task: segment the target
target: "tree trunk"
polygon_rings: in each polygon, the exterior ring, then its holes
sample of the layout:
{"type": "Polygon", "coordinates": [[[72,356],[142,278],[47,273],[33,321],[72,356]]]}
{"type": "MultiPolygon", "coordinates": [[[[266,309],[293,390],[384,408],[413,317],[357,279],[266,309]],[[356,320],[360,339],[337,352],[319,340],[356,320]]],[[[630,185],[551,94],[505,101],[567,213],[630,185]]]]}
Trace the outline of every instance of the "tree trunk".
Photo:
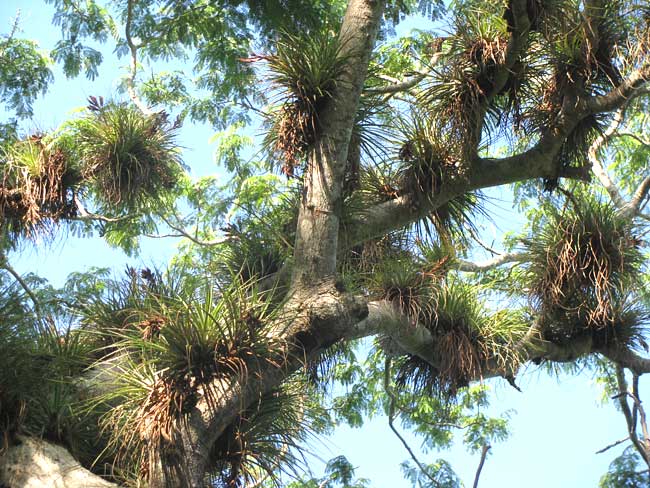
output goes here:
{"type": "Polygon", "coordinates": [[[319,132],[305,173],[303,195],[300,207],[295,244],[293,282],[294,288],[301,287],[322,279],[333,277],[335,273],[340,220],[342,207],[342,193],[349,145],[360,96],[367,73],[368,65],[380,23],[383,7],[382,0],[350,0],[339,35],[341,54],[347,61],[332,98],[318,114],[319,132]]]}

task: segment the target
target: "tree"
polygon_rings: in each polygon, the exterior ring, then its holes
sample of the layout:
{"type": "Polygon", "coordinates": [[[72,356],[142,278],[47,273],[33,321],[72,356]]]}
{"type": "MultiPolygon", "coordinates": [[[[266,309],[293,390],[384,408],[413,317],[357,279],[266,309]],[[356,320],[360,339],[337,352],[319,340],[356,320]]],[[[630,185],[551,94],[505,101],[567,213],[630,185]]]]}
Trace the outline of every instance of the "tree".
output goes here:
{"type": "MultiPolygon", "coordinates": [[[[383,407],[396,434],[395,419],[421,433],[430,445],[444,445],[454,424],[466,427],[468,443],[485,458],[491,443],[505,436],[504,424],[471,411],[487,399],[477,380],[503,376],[516,388],[516,374],[524,364],[584,364],[601,374],[624,415],[631,447],[603,479],[603,486],[640,486],[648,477],[637,469],[639,459],[650,468],[650,445],[638,379],[650,370],[645,333],[648,314],[645,292],[644,209],[649,191],[647,125],[650,34],[650,8],[637,0],[557,0],[463,1],[452,4],[351,0],[347,3],[122,0],[106,3],[54,0],[55,19],[64,34],[50,54],[69,76],[97,76],[103,53],[95,45],[113,39],[116,53],[131,63],[122,86],[130,102],[90,96],[86,111],[49,133],[21,134],[17,118],[31,115],[31,102],[51,81],[47,58],[13,29],[0,45],[0,92],[15,116],[4,129],[0,205],[3,252],[1,414],[4,441],[2,474],[9,486],[23,475],[30,444],[38,437],[61,443],[85,466],[119,483],[144,483],[150,486],[234,486],[273,484],[278,470],[296,474],[300,442],[331,425],[321,404],[331,380],[354,385],[333,411],[355,423],[369,410],[383,407]],[[138,237],[155,233],[184,237],[187,243],[167,271],[129,269],[122,280],[99,272],[74,275],[61,291],[14,271],[8,258],[21,242],[45,240],[64,225],[81,234],[98,233],[127,252],[137,252],[138,237]],[[529,223],[523,232],[504,241],[505,251],[484,262],[475,262],[484,189],[512,185],[516,204],[529,223]],[[207,122],[220,129],[219,156],[232,178],[225,187],[210,178],[191,181],[173,139],[182,122],[207,122]],[[264,161],[245,162],[242,127],[264,121],[264,161]],[[395,40],[390,34],[397,21],[419,9],[432,19],[432,28],[395,40]],[[173,65],[139,80],[142,63],[194,58],[195,80],[173,65]],[[354,340],[377,338],[371,362],[354,361],[354,340]],[[498,310],[481,293],[510,305],[498,310]]],[[[459,482],[446,461],[426,465],[414,458],[403,470],[415,486],[457,486],[459,482]]],[[[363,486],[344,459],[333,460],[324,479],[295,482],[307,486],[363,486]]]]}

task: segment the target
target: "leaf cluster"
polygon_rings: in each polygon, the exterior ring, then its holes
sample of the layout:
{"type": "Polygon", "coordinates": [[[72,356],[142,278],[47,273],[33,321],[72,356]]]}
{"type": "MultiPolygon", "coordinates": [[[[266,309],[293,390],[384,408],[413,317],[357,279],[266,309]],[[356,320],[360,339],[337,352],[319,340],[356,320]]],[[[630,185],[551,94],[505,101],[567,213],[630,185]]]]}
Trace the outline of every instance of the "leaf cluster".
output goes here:
{"type": "Polygon", "coordinates": [[[590,335],[597,345],[604,346],[613,341],[633,345],[640,333],[645,312],[633,303],[634,299],[630,292],[639,278],[643,261],[638,230],[630,219],[623,217],[612,205],[587,195],[580,195],[569,200],[563,209],[549,208],[544,222],[534,239],[527,241],[527,250],[530,254],[530,264],[528,268],[528,280],[531,298],[538,313],[545,338],[553,342],[565,343],[577,336],[590,335]]]}

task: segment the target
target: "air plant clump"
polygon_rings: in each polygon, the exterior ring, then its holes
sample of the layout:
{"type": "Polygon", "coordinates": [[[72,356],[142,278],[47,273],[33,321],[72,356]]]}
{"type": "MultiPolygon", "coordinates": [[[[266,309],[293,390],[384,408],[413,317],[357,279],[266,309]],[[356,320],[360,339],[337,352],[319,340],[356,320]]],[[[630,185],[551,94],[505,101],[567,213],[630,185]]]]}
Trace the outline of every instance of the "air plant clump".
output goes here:
{"type": "Polygon", "coordinates": [[[175,135],[180,123],[178,119],[172,123],[164,111],[150,115],[142,114],[136,107],[121,103],[103,103],[103,99],[91,97],[87,115],[74,123],[75,136],[78,146],[79,155],[83,162],[83,175],[85,179],[93,181],[98,200],[107,206],[122,209],[138,208],[149,199],[156,198],[165,192],[174,188],[182,169],[181,159],[175,141],[175,135]]]}
{"type": "Polygon", "coordinates": [[[525,322],[516,312],[512,312],[507,316],[501,313],[490,314],[478,297],[470,285],[455,281],[447,281],[444,285],[440,286],[432,300],[434,313],[430,315],[429,320],[424,317],[420,320],[420,325],[426,327],[433,337],[432,355],[435,365],[415,356],[408,356],[401,364],[397,371],[398,385],[408,385],[417,390],[453,397],[459,388],[466,386],[473,380],[480,379],[488,361],[496,361],[496,368],[505,373],[515,370],[521,362],[514,345],[525,333],[527,329],[525,322]]]}
{"type": "Polygon", "coordinates": [[[217,487],[232,488],[253,484],[263,478],[268,478],[271,482],[278,484],[283,473],[295,478],[299,473],[300,467],[305,462],[302,458],[305,442],[324,425],[325,411],[315,402],[309,399],[308,395],[312,388],[303,376],[294,376],[278,388],[262,396],[257,403],[241,412],[236,419],[216,441],[210,454],[213,481],[217,487]]]}
{"type": "Polygon", "coordinates": [[[430,320],[434,312],[432,299],[433,291],[445,273],[442,268],[440,274],[423,272],[422,263],[418,263],[411,255],[403,252],[401,256],[385,258],[369,277],[367,286],[371,293],[379,299],[390,301],[394,306],[409,317],[410,321],[414,324],[423,319],[430,320]]]}
{"type": "MultiPolygon", "coordinates": [[[[545,71],[536,82],[537,101],[531,98],[522,116],[523,125],[535,131],[543,131],[553,127],[565,103],[575,104],[579,98],[604,94],[623,80],[617,59],[627,29],[615,2],[605,2],[602,6],[590,6],[583,12],[577,5],[565,4],[544,15],[544,22],[548,27],[541,30],[535,45],[538,58],[544,59],[545,71]]],[[[593,115],[582,119],[567,137],[558,157],[558,167],[563,168],[573,165],[583,166],[588,147],[601,132],[605,121],[602,116],[593,115]]]]}
{"type": "Polygon", "coordinates": [[[143,293],[150,295],[140,302],[141,309],[132,310],[132,318],[125,326],[105,333],[117,336],[110,348],[110,355],[104,356],[101,363],[117,372],[112,378],[113,384],[98,401],[109,406],[102,422],[110,438],[109,448],[115,452],[116,462],[123,470],[134,463],[139,466],[137,475],[147,479],[161,460],[173,458],[178,448],[178,434],[181,422],[200,397],[219,394],[208,387],[211,382],[225,380],[240,380],[262,367],[277,367],[278,354],[284,354],[282,345],[269,339],[266,328],[270,321],[271,310],[264,297],[249,285],[236,284],[216,291],[209,285],[202,286],[203,294],[186,288],[186,298],[161,295],[159,289],[153,293],[150,285],[143,293]],[[156,319],[156,334],[146,334],[141,325],[145,322],[152,323],[152,317],[156,319]]]}
{"type": "Polygon", "coordinates": [[[74,218],[77,214],[77,207],[75,201],[75,190],[81,179],[78,171],[72,162],[71,153],[62,140],[41,135],[34,135],[26,139],[15,143],[7,150],[4,158],[0,188],[0,216],[3,222],[2,226],[4,231],[17,236],[34,237],[40,233],[45,233],[60,220],[74,218]]]}
{"type": "Polygon", "coordinates": [[[530,295],[542,318],[545,339],[555,342],[564,342],[582,334],[592,335],[596,334],[603,338],[629,335],[620,330],[630,323],[630,310],[623,298],[629,288],[639,277],[642,256],[639,248],[641,243],[630,220],[620,215],[612,205],[593,199],[574,199],[562,210],[551,210],[548,220],[538,234],[526,244],[532,260],[528,270],[530,281],[530,295]]]}
{"type": "Polygon", "coordinates": [[[401,193],[410,195],[416,201],[426,200],[436,195],[440,190],[443,181],[459,176],[461,172],[461,162],[457,151],[458,147],[450,143],[441,136],[440,128],[432,117],[415,115],[408,121],[404,121],[400,127],[403,141],[397,155],[398,160],[402,162],[401,168],[397,176],[401,193]]]}
{"type": "Polygon", "coordinates": [[[475,150],[481,138],[481,120],[488,109],[487,103],[494,86],[494,77],[498,68],[504,64],[507,45],[507,24],[500,16],[484,14],[486,15],[461,15],[457,20],[457,34],[447,39],[444,68],[436,74],[421,96],[421,100],[435,112],[451,141],[464,147],[464,153],[475,150]]]}
{"type": "Polygon", "coordinates": [[[267,61],[270,73],[269,80],[272,86],[277,90],[280,106],[271,116],[271,127],[265,141],[270,153],[281,165],[281,171],[289,177],[295,176],[295,170],[301,166],[315,141],[319,130],[319,113],[333,95],[344,66],[346,58],[342,53],[342,44],[337,38],[328,31],[307,36],[299,36],[288,33],[284,33],[278,42],[275,54],[261,57],[267,61]]]}
{"type": "Polygon", "coordinates": [[[225,247],[222,254],[223,268],[223,274],[228,275],[234,271],[238,273],[240,280],[245,283],[266,278],[280,271],[290,257],[293,246],[297,208],[292,202],[286,201],[260,216],[260,221],[249,222],[247,226],[241,221],[231,223],[226,231],[234,238],[225,247]]]}

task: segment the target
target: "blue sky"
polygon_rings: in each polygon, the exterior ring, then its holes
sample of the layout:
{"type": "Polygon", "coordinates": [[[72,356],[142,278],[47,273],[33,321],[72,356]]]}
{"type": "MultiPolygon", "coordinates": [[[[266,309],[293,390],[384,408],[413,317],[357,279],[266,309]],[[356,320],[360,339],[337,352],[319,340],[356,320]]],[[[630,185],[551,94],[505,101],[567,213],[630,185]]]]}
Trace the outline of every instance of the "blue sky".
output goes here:
{"type": "MultiPolygon", "coordinates": [[[[551,378],[542,371],[532,368],[517,380],[524,391],[520,394],[502,381],[491,381],[492,395],[491,414],[511,410],[512,439],[493,447],[482,473],[480,487],[485,488],[595,487],[613,457],[621,452],[621,447],[597,456],[596,451],[625,436],[624,418],[610,405],[599,405],[600,390],[586,372],[574,377],[551,378]]],[[[97,238],[83,240],[62,235],[51,245],[26,246],[10,258],[20,272],[34,272],[51,280],[55,286],[61,285],[68,272],[85,270],[92,266],[113,267],[118,273],[127,262],[136,265],[167,262],[177,243],[174,239],[160,240],[144,239],[141,256],[129,260],[97,238]]],[[[321,446],[313,446],[324,459],[343,454],[358,468],[357,475],[371,479],[373,488],[406,487],[407,483],[400,475],[399,464],[409,456],[389,429],[385,418],[379,417],[367,422],[362,429],[341,428],[321,446]]],[[[119,69],[128,61],[111,58],[109,49],[99,77],[93,83],[85,79],[67,80],[55,66],[56,80],[47,95],[35,104],[35,119],[27,126],[33,129],[47,130],[56,127],[76,108],[85,105],[89,95],[109,96],[115,93],[116,79],[125,72],[119,69]]],[[[10,30],[10,20],[20,8],[23,36],[39,41],[43,49],[51,48],[59,35],[58,28],[51,25],[51,8],[38,0],[1,0],[0,5],[0,32],[5,33],[10,30]]],[[[186,124],[181,135],[185,163],[192,167],[194,176],[217,173],[209,140],[214,133],[209,127],[186,124]]],[[[479,455],[470,456],[460,445],[447,452],[419,453],[422,462],[431,462],[440,457],[448,459],[467,486],[472,486],[479,455]]],[[[511,207],[507,193],[492,195],[503,202],[489,209],[496,217],[498,231],[490,228],[484,240],[490,242],[517,220],[508,212],[511,207]]],[[[418,448],[420,442],[410,437],[411,447],[418,448]]]]}

